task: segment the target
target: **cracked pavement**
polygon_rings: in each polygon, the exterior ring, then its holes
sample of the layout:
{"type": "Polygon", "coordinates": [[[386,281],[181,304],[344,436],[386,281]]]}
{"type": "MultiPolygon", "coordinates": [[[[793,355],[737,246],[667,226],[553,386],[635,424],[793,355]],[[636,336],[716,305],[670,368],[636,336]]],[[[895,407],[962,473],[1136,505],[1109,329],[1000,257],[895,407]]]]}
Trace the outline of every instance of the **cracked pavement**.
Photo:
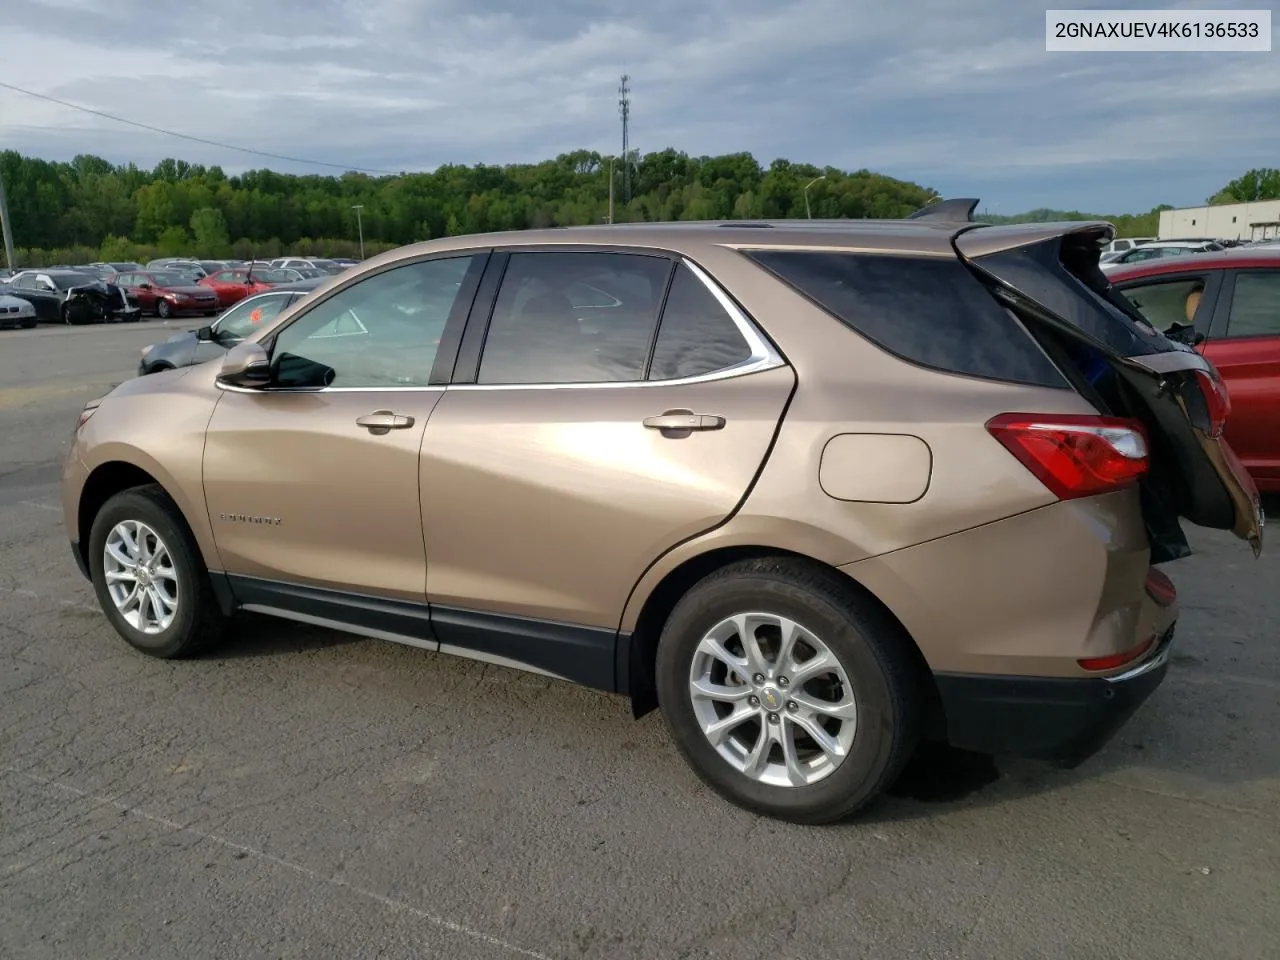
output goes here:
{"type": "Polygon", "coordinates": [[[131,374],[141,346],[189,323],[0,333],[0,956],[8,958],[492,958],[1079,958],[1274,958],[1280,932],[1280,660],[1275,623],[1280,612],[1280,547],[1254,562],[1247,547],[1220,533],[1188,527],[1197,555],[1170,568],[1184,603],[1175,658],[1166,683],[1101,754],[1072,772],[1000,761],[997,770],[923,757],[896,795],[853,824],[818,829],[776,824],[725,805],[685,768],[655,714],[633,722],[626,701],[543,678],[289,623],[243,618],[221,650],[194,662],[162,663],[132,652],[109,628],[69,556],[58,503],[59,468],[79,406],[131,374]]]}

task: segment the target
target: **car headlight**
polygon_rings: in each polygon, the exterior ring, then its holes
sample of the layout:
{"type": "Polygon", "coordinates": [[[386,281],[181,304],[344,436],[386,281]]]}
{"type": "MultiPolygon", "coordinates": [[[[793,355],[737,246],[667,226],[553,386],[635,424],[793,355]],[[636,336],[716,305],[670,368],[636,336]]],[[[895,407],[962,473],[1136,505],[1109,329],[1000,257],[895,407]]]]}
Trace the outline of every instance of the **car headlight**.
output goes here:
{"type": "Polygon", "coordinates": [[[145,359],[154,348],[156,344],[150,344],[141,348],[141,357],[145,359]]]}

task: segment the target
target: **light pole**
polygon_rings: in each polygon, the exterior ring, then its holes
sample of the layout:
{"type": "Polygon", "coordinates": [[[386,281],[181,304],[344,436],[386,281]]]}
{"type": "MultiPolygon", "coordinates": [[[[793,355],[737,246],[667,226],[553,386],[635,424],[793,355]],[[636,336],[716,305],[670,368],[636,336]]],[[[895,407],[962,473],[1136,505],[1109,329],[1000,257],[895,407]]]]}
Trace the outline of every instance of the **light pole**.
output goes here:
{"type": "Polygon", "coordinates": [[[357,218],[360,254],[361,261],[365,258],[364,251],[362,224],[362,216],[361,212],[363,208],[363,204],[352,205],[352,209],[356,211],[357,218]]]}
{"type": "Polygon", "coordinates": [[[2,232],[7,268],[11,271],[16,272],[17,268],[15,257],[13,240],[6,199],[2,174],[0,174],[0,232],[2,232]]]}
{"type": "Polygon", "coordinates": [[[809,189],[816,183],[826,179],[826,175],[820,175],[809,182],[803,189],[803,193],[807,219],[812,219],[808,193],[809,189]]]}
{"type": "Polygon", "coordinates": [[[610,156],[609,165],[609,183],[607,224],[613,224],[614,220],[614,158],[610,156]]]}

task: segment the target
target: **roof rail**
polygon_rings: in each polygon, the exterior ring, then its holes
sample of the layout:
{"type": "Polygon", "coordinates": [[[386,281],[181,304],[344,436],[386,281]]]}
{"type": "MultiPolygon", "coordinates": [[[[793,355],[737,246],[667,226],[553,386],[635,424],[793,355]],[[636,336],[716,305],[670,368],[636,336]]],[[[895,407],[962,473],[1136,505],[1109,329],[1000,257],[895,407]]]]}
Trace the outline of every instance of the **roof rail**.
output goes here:
{"type": "Polygon", "coordinates": [[[908,220],[923,220],[941,222],[973,222],[973,215],[980,201],[980,198],[956,198],[939,200],[928,205],[916,211],[907,217],[908,220]]]}

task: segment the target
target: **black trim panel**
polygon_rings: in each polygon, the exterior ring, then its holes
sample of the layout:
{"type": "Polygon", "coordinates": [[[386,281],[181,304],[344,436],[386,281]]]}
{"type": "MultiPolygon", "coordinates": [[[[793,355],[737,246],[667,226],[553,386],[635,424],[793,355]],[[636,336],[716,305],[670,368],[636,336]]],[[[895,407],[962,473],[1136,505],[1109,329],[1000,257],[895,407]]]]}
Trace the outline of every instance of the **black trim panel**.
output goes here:
{"type": "Polygon", "coordinates": [[[934,675],[946,715],[948,741],[955,747],[996,755],[1051,761],[1073,767],[1101,749],[1159,685],[1167,672],[1172,627],[1151,657],[1150,668],[1135,676],[1114,680],[1099,678],[1055,678],[939,673],[934,675]]]}
{"type": "Polygon", "coordinates": [[[616,691],[615,660],[618,633],[613,630],[433,605],[431,609],[432,625],[441,644],[465,648],[481,655],[489,655],[525,664],[586,686],[611,692],[616,691]]]}
{"type": "Polygon", "coordinates": [[[434,641],[427,604],[371,596],[232,574],[225,577],[239,606],[256,605],[273,607],[335,622],[423,641],[434,641]]]}
{"type": "Polygon", "coordinates": [[[503,250],[497,250],[490,256],[460,337],[460,342],[451,373],[450,382],[458,384],[474,384],[477,378],[481,352],[500,284],[505,273],[510,254],[503,250]]]}
{"type": "Polygon", "coordinates": [[[384,598],[234,574],[211,573],[214,592],[226,612],[245,606],[269,607],[362,630],[458,648],[474,653],[478,659],[497,658],[558,676],[576,683],[609,692],[626,692],[628,643],[616,630],[384,598]]]}

